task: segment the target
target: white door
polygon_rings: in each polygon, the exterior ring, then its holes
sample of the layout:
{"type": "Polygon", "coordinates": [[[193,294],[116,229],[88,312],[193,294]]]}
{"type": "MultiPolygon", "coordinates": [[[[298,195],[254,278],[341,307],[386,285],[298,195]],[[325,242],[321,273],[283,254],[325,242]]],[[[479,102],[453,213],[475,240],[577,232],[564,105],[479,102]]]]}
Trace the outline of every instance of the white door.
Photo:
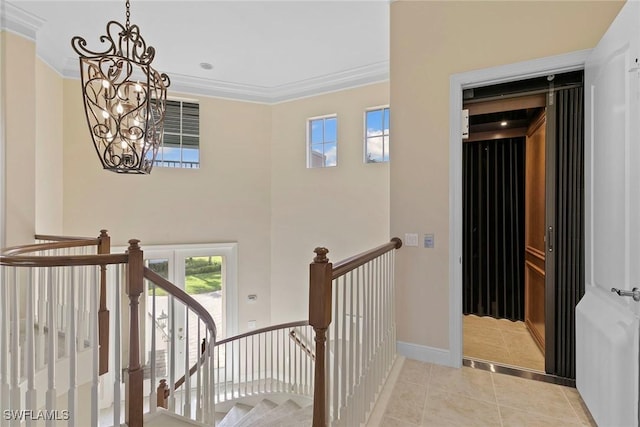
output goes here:
{"type": "Polygon", "coordinates": [[[639,351],[638,338],[640,303],[629,296],[620,296],[612,292],[612,288],[628,291],[640,286],[640,111],[639,107],[640,55],[640,2],[628,1],[585,64],[585,238],[586,292],[576,309],[576,386],[599,426],[638,426],[639,351]]]}

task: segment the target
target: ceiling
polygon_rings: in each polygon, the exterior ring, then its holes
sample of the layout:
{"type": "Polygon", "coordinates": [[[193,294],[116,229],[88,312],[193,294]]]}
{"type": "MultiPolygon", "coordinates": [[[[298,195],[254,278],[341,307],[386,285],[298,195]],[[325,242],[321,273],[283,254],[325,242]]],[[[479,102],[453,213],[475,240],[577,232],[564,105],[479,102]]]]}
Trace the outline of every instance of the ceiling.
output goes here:
{"type": "MultiPolygon", "coordinates": [[[[138,25],[145,42],[156,49],[154,68],[169,75],[172,84],[169,90],[259,102],[272,103],[387,80],[389,75],[389,0],[331,1],[326,0],[306,1],[172,1],[132,0],[131,5],[131,23],[138,25]],[[209,63],[214,67],[210,70],[202,69],[200,63],[209,63]]],[[[60,1],[0,0],[3,27],[36,40],[37,55],[65,77],[79,77],[78,58],[70,44],[71,37],[78,35],[85,38],[89,49],[100,50],[99,37],[105,33],[106,23],[111,20],[125,22],[125,1],[60,1]]]]}

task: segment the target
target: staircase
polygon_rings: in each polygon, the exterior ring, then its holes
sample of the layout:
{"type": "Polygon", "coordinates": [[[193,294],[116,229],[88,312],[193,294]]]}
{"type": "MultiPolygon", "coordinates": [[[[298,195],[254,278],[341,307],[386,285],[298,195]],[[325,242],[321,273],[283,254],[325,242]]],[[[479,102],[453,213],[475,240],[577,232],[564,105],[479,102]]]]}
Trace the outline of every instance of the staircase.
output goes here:
{"type": "Polygon", "coordinates": [[[104,229],[98,238],[35,236],[39,243],[4,249],[0,254],[0,326],[0,407],[17,418],[0,418],[0,427],[31,425],[29,413],[44,415],[47,427],[68,420],[69,426],[191,426],[248,427],[358,425],[365,423],[395,358],[395,323],[393,274],[394,250],[402,246],[399,238],[338,263],[329,263],[326,248],[318,248],[310,270],[309,297],[309,319],[255,330],[217,341],[216,327],[209,312],[192,297],[145,266],[139,242],[133,238],[125,254],[111,254],[109,237],[104,229]],[[169,317],[157,308],[156,294],[169,296],[169,317]],[[110,418],[100,416],[105,402],[111,402],[110,418]],[[156,336],[158,323],[162,316],[168,330],[156,336]]]}
{"type": "MultiPolygon", "coordinates": [[[[270,396],[251,404],[251,400],[243,400],[244,404],[240,402],[230,403],[229,410],[216,412],[215,427],[308,427],[312,425],[313,409],[311,400],[302,401],[298,399],[285,399],[287,396],[270,396]]],[[[162,408],[145,418],[145,426],[158,427],[183,426],[206,426],[206,424],[200,423],[175,414],[162,408]]]]}

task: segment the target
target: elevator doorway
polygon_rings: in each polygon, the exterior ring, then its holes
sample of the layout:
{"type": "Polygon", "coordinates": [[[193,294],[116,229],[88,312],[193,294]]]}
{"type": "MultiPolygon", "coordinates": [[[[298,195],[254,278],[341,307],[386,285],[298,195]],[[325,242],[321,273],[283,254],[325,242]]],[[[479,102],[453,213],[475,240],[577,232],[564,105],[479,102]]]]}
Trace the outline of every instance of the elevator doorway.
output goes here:
{"type": "Polygon", "coordinates": [[[472,89],[464,91],[464,107],[469,112],[469,137],[463,141],[463,354],[466,358],[555,375],[570,379],[575,377],[575,330],[573,319],[575,305],[584,292],[582,272],[582,151],[582,71],[472,89]]]}

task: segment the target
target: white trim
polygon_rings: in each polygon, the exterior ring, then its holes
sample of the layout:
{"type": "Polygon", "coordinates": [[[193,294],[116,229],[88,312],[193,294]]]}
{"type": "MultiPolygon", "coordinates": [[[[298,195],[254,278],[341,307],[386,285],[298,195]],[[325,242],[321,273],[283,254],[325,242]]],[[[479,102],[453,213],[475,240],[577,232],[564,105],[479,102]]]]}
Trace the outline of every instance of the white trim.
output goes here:
{"type": "MultiPolygon", "coordinates": [[[[182,93],[271,105],[372,84],[389,81],[390,60],[384,60],[368,64],[309,78],[273,86],[263,86],[210,79],[169,72],[171,80],[170,90],[182,93]]],[[[37,33],[46,21],[6,1],[0,1],[0,29],[12,32],[37,43],[37,33]]],[[[77,63],[77,57],[69,56],[67,50],[37,51],[37,55],[53,69],[65,78],[80,79],[80,72],[77,63]]]]}
{"type": "MultiPolygon", "coordinates": [[[[171,84],[169,90],[174,92],[264,104],[271,105],[328,93],[389,81],[389,60],[376,63],[302,80],[271,87],[216,80],[174,73],[170,73],[171,84]]],[[[59,71],[65,78],[80,79],[80,73],[75,58],[68,57],[59,71]]],[[[52,59],[50,63],[56,63],[52,59]]]]}
{"type": "Polygon", "coordinates": [[[396,345],[398,354],[407,358],[424,362],[441,365],[454,366],[450,364],[451,359],[449,350],[442,349],[405,342],[397,341],[396,345]]]}
{"type": "Polygon", "coordinates": [[[450,244],[449,263],[449,348],[450,346],[448,366],[460,367],[462,362],[462,209],[462,130],[461,126],[462,90],[467,88],[483,86],[506,82],[583,69],[591,50],[583,50],[566,54],[462,73],[455,74],[450,77],[450,112],[449,117],[450,131],[449,222],[449,240],[450,244]]]}
{"type": "Polygon", "coordinates": [[[2,1],[1,10],[1,14],[2,18],[0,22],[0,29],[12,32],[35,42],[37,33],[45,22],[44,20],[22,9],[7,1],[2,1]]]}

